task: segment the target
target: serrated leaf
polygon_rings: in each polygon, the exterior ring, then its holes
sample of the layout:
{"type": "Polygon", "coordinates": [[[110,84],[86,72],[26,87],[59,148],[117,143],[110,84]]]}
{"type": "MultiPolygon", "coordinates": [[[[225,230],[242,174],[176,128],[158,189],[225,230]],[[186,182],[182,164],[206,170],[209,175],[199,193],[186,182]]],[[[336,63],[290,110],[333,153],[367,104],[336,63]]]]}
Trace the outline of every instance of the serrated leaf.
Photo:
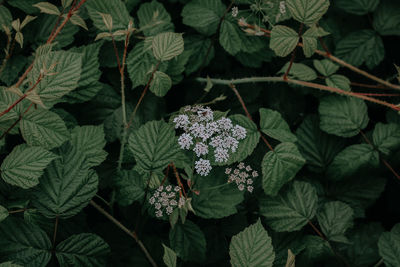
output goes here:
{"type": "MultiPolygon", "coordinates": [[[[303,81],[311,81],[317,79],[317,73],[311,68],[304,64],[300,63],[293,63],[288,75],[291,78],[296,78],[303,81]]],[[[289,66],[290,62],[287,62],[278,73],[281,74],[287,73],[286,72],[289,66]]]]}
{"type": "Polygon", "coordinates": [[[4,255],[3,260],[12,260],[15,264],[20,264],[26,267],[46,266],[51,257],[51,243],[46,233],[38,227],[32,224],[29,224],[20,219],[12,218],[8,218],[0,224],[0,236],[2,237],[0,240],[0,254],[4,255]]]}
{"type": "Polygon", "coordinates": [[[160,71],[156,71],[153,76],[153,78],[150,84],[150,90],[157,96],[161,97],[165,96],[171,87],[172,86],[172,82],[170,77],[166,74],[160,71]]]}
{"type": "Polygon", "coordinates": [[[373,132],[373,142],[374,144],[382,153],[387,154],[396,150],[400,147],[400,126],[399,124],[391,123],[389,124],[377,123],[373,132]]]}
{"type": "Polygon", "coordinates": [[[326,32],[320,27],[314,25],[308,29],[302,36],[303,46],[303,51],[306,57],[311,57],[314,53],[317,48],[318,44],[318,37],[321,37],[330,34],[326,32]]]}
{"type": "Polygon", "coordinates": [[[186,261],[191,260],[189,261],[201,262],[205,259],[206,245],[206,241],[203,233],[199,227],[190,220],[186,220],[184,224],[180,223],[176,224],[174,228],[170,229],[169,236],[170,245],[172,249],[176,252],[177,256],[186,261]]]}
{"type": "Polygon", "coordinates": [[[43,13],[53,15],[60,15],[60,11],[58,10],[57,6],[54,5],[48,2],[40,2],[38,3],[33,5],[33,6],[39,8],[42,14],[43,13]]]}
{"type": "Polygon", "coordinates": [[[83,209],[97,192],[98,178],[95,171],[88,169],[85,159],[85,155],[78,149],[69,145],[65,145],[59,149],[60,153],[60,158],[52,162],[46,170],[39,185],[35,190],[33,194],[34,197],[32,201],[34,206],[47,218],[68,218],[74,216],[83,209]]]}
{"type": "Polygon", "coordinates": [[[292,15],[294,19],[298,21],[307,25],[311,25],[319,21],[321,18],[327,11],[330,5],[329,0],[286,0],[286,4],[292,15]]]}
{"type": "Polygon", "coordinates": [[[262,108],[259,110],[260,114],[260,127],[261,131],[265,133],[266,135],[282,142],[296,142],[297,140],[296,136],[291,132],[289,126],[280,113],[270,109],[262,108]]]}
{"type": "Polygon", "coordinates": [[[264,216],[268,225],[275,231],[280,232],[290,232],[302,229],[307,223],[313,219],[316,213],[318,205],[318,198],[316,190],[310,183],[295,181],[280,192],[278,196],[264,198],[260,200],[260,214],[264,216]]]}
{"type": "Polygon", "coordinates": [[[300,39],[298,33],[292,29],[286,26],[279,25],[273,27],[271,33],[270,47],[278,56],[285,57],[291,53],[296,47],[300,39]]]}
{"type": "Polygon", "coordinates": [[[206,180],[199,176],[195,176],[196,184],[196,189],[200,193],[197,195],[193,195],[192,205],[196,215],[200,217],[208,219],[213,218],[218,219],[232,215],[238,212],[236,206],[242,202],[244,198],[243,193],[233,184],[227,184],[228,176],[223,171],[222,169],[213,168],[210,173],[210,177],[215,177],[211,180],[206,180]]]}
{"type": "Polygon", "coordinates": [[[81,74],[82,58],[81,54],[62,51],[55,52],[51,52],[36,59],[32,70],[28,75],[28,79],[31,84],[35,84],[40,76],[41,70],[45,67],[49,75],[45,75],[38,84],[34,90],[48,109],[58,102],[56,101],[60,98],[76,88],[81,74]]]}
{"type": "Polygon", "coordinates": [[[107,28],[103,21],[102,17],[99,13],[108,14],[112,17],[113,24],[112,22],[113,27],[112,30],[114,31],[127,29],[131,19],[124,3],[120,0],[92,0],[85,3],[85,7],[87,8],[88,14],[92,21],[95,27],[101,31],[108,32],[107,28]]]}
{"type": "Polygon", "coordinates": [[[347,229],[353,227],[353,210],[346,204],[342,202],[338,201],[332,201],[324,204],[321,209],[317,214],[318,222],[320,226],[322,231],[325,235],[329,241],[331,241],[347,243],[349,241],[345,235],[347,229]]]}
{"type": "Polygon", "coordinates": [[[116,199],[119,204],[123,206],[127,206],[132,204],[135,201],[141,200],[145,194],[145,182],[142,176],[137,171],[133,170],[122,170],[117,179],[116,184],[117,189],[116,192],[116,199]]]}
{"type": "Polygon", "coordinates": [[[328,77],[325,80],[327,86],[340,89],[346,91],[350,91],[351,89],[351,85],[350,87],[351,82],[347,77],[342,75],[335,74],[328,77]]]}
{"type": "Polygon", "coordinates": [[[241,267],[245,266],[250,267],[272,267],[275,257],[275,255],[271,240],[267,232],[262,225],[260,219],[256,223],[251,225],[238,234],[233,236],[229,247],[229,252],[231,260],[231,265],[234,267],[241,267]]]}
{"type": "Polygon", "coordinates": [[[3,25],[7,27],[11,26],[12,18],[12,16],[9,10],[3,5],[1,5],[0,8],[0,31],[3,31],[4,33],[3,25]]]}
{"type": "Polygon", "coordinates": [[[69,133],[67,128],[63,120],[55,113],[47,110],[41,109],[36,109],[38,110],[31,109],[30,112],[26,113],[22,118],[20,122],[21,133],[26,142],[31,146],[40,146],[44,148],[49,150],[62,145],[69,137],[69,133]]]}
{"type": "Polygon", "coordinates": [[[137,12],[137,15],[139,19],[139,25],[142,30],[146,36],[152,36],[162,32],[168,32],[174,30],[174,26],[171,22],[171,17],[162,4],[154,0],[149,3],[143,3],[137,12]]]}
{"type": "Polygon", "coordinates": [[[12,263],[11,261],[7,261],[7,262],[0,263],[0,267],[23,267],[23,266],[16,264],[12,263]]]}
{"type": "Polygon", "coordinates": [[[375,31],[371,30],[362,30],[353,32],[340,40],[336,46],[335,55],[345,61],[357,67],[361,65],[365,62],[366,66],[371,69],[379,64],[383,60],[385,55],[385,51],[382,39],[375,31]]]}
{"type": "Polygon", "coordinates": [[[360,131],[366,127],[369,121],[367,110],[367,106],[363,100],[350,97],[338,96],[328,96],[321,99],[319,107],[320,119],[320,126],[322,130],[328,133],[343,137],[351,137],[357,135],[360,131]]]}
{"type": "Polygon", "coordinates": [[[7,209],[4,207],[0,205],[0,222],[4,220],[8,217],[9,213],[7,209]]]}
{"type": "Polygon", "coordinates": [[[376,31],[381,35],[387,36],[388,35],[395,35],[400,36],[400,13],[397,11],[400,10],[400,3],[397,1],[381,1],[378,7],[374,13],[373,20],[373,26],[376,31]]]}
{"type": "Polygon", "coordinates": [[[161,33],[157,35],[153,38],[152,45],[153,54],[156,59],[160,61],[167,61],[179,55],[183,52],[184,48],[184,43],[183,39],[182,34],[170,32],[164,32],[166,33],[161,33]]]}
{"type": "Polygon", "coordinates": [[[328,176],[333,180],[340,180],[346,177],[350,176],[354,174],[359,170],[364,167],[375,167],[379,166],[379,154],[371,145],[367,144],[355,144],[347,147],[343,150],[336,156],[331,164],[328,169],[328,176]]]}
{"type": "Polygon", "coordinates": [[[85,164],[88,168],[100,165],[106,158],[108,153],[104,149],[106,143],[103,125],[97,126],[78,126],[74,128],[71,132],[71,144],[83,154],[85,158],[85,164]]]}
{"type": "Polygon", "coordinates": [[[182,22],[186,25],[192,27],[202,34],[206,35],[210,35],[214,34],[217,30],[220,19],[223,15],[226,8],[222,1],[218,0],[193,0],[184,6],[181,15],[183,18],[182,22]]]}
{"type": "Polygon", "coordinates": [[[302,168],[305,163],[305,160],[300,153],[297,148],[295,144],[291,143],[282,143],[274,148],[274,151],[269,151],[264,157],[261,164],[263,177],[262,180],[262,185],[264,192],[268,195],[275,196],[283,185],[294,178],[298,171],[302,168]]]}
{"type": "MultiPolygon", "coordinates": [[[[24,104],[24,102],[22,102],[14,108],[0,117],[0,131],[4,132],[8,130],[19,118],[20,117],[20,113],[18,108],[19,106],[24,104]]],[[[12,104],[19,100],[20,97],[14,93],[10,92],[3,87],[0,87],[0,108],[1,112],[8,109],[12,104]]],[[[17,134],[18,132],[18,123],[14,131],[10,131],[11,134],[17,134]]]]}
{"type": "Polygon", "coordinates": [[[167,267],[176,267],[177,259],[176,253],[171,249],[165,245],[163,243],[162,245],[164,249],[163,261],[167,267]]]}
{"type": "Polygon", "coordinates": [[[165,168],[169,163],[173,161],[179,151],[179,148],[176,140],[174,128],[163,121],[150,121],[142,126],[130,135],[128,143],[131,150],[138,164],[143,170],[150,171],[159,171],[165,168]]]}
{"type": "Polygon", "coordinates": [[[342,150],[344,146],[344,142],[339,138],[335,136],[327,134],[319,129],[319,120],[318,116],[311,115],[311,116],[306,117],[302,124],[298,128],[296,133],[298,140],[298,146],[299,150],[303,156],[306,160],[309,168],[313,171],[319,173],[324,172],[337,154],[342,150]]]}
{"type": "Polygon", "coordinates": [[[314,66],[318,72],[325,76],[329,76],[335,73],[339,70],[340,66],[339,66],[328,59],[325,59],[321,60],[314,60],[313,63],[314,66]]]}
{"type": "Polygon", "coordinates": [[[377,7],[380,1],[378,0],[354,0],[350,1],[346,0],[337,0],[337,6],[347,12],[357,15],[366,15],[366,14],[374,11],[377,7]]]}
{"type": "Polygon", "coordinates": [[[30,147],[24,144],[15,147],[12,151],[4,160],[0,168],[2,178],[8,183],[25,189],[33,187],[39,183],[39,178],[43,173],[43,171],[49,163],[55,159],[56,155],[40,147],[30,147]]]}
{"type": "Polygon", "coordinates": [[[400,262],[400,224],[396,224],[392,229],[390,232],[384,232],[379,239],[378,243],[379,253],[383,260],[386,266],[395,267],[395,266],[399,266],[400,262]]]}
{"type": "Polygon", "coordinates": [[[101,266],[105,265],[105,261],[104,256],[109,253],[110,250],[108,245],[103,239],[98,236],[94,234],[86,233],[73,235],[58,244],[55,250],[55,254],[61,267],[68,266],[88,266],[86,267],[95,266],[101,266]]]}

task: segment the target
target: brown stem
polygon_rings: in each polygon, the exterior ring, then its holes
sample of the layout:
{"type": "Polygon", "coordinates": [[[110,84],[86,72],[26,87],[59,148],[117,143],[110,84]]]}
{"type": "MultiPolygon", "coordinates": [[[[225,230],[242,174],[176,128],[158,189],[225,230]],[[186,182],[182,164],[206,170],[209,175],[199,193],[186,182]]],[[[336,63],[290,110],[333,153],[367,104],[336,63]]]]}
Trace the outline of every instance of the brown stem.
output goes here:
{"type": "MultiPolygon", "coordinates": [[[[283,77],[284,80],[287,80],[287,78],[294,62],[296,55],[297,45],[293,50],[290,62],[288,67],[283,77]]],[[[300,39],[304,25],[305,24],[301,23],[300,26],[298,33],[299,40],[298,43],[300,43],[300,39]]]]}
{"type": "Polygon", "coordinates": [[[354,82],[349,83],[353,86],[362,87],[376,89],[383,89],[388,88],[382,85],[373,85],[360,83],[354,82]]]}
{"type": "Polygon", "coordinates": [[[18,119],[0,136],[0,140],[4,138],[16,125],[20,122],[24,114],[25,115],[33,105],[33,103],[31,103],[28,107],[24,112],[24,113],[20,115],[18,119]]]}
{"type": "Polygon", "coordinates": [[[174,173],[178,183],[181,188],[182,192],[183,191],[185,198],[187,198],[187,195],[185,191],[184,186],[181,181],[179,175],[179,174],[174,163],[171,162],[171,167],[172,165],[173,171],[174,173]]]}
{"type": "MultiPolygon", "coordinates": [[[[237,97],[242,106],[243,109],[246,115],[250,120],[254,122],[249,112],[248,111],[246,106],[240,94],[233,83],[229,85],[237,97]]],[[[269,149],[269,150],[274,151],[273,147],[270,144],[267,140],[263,135],[263,134],[259,128],[258,130],[262,139],[269,149]]]]}
{"type": "Polygon", "coordinates": [[[53,241],[52,246],[53,244],[53,250],[55,249],[56,239],[58,227],[59,217],[57,216],[56,215],[55,222],[53,237],[53,241]]]}
{"type": "Polygon", "coordinates": [[[151,265],[155,267],[158,265],[156,263],[142,242],[134,231],[131,231],[127,228],[110,214],[106,211],[100,206],[92,200],[91,199],[90,204],[106,217],[113,223],[127,234],[133,238],[137,243],[151,265]]]}
{"type": "Polygon", "coordinates": [[[161,183],[161,185],[163,185],[168,177],[169,171],[171,165],[170,163],[167,167],[166,172],[163,179],[161,183]]]}
{"type": "Polygon", "coordinates": [[[22,208],[24,209],[13,210],[8,212],[9,214],[13,214],[17,213],[24,212],[28,209],[26,208],[22,208]]]}
{"type": "Polygon", "coordinates": [[[110,30],[110,33],[112,41],[114,51],[117,61],[118,68],[121,75],[122,71],[120,60],[117,47],[116,46],[115,38],[114,37],[111,32],[110,30]]]}

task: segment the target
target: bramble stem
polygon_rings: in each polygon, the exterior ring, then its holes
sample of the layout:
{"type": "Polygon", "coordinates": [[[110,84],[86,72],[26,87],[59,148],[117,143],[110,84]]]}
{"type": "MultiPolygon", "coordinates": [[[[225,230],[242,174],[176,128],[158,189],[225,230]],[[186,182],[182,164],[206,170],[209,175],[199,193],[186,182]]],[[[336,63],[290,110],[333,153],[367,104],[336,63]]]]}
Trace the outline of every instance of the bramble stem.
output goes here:
{"type": "MultiPolygon", "coordinates": [[[[363,95],[360,95],[356,93],[342,90],[340,89],[314,83],[302,81],[291,79],[284,80],[284,77],[251,77],[247,78],[235,79],[230,80],[218,79],[208,79],[215,84],[220,84],[224,85],[237,84],[253,83],[262,82],[283,82],[300,85],[306,87],[317,89],[330,92],[354,97],[368,101],[385,106],[397,111],[400,111],[400,107],[390,103],[377,99],[363,95]]],[[[206,78],[196,78],[196,81],[201,82],[206,82],[209,80],[206,78]]]]}
{"type": "Polygon", "coordinates": [[[118,227],[134,239],[137,243],[145,255],[147,259],[153,267],[157,267],[156,263],[142,242],[138,237],[136,233],[137,232],[131,231],[127,228],[110,214],[106,211],[100,206],[92,200],[91,199],[90,204],[106,217],[118,227]]]}

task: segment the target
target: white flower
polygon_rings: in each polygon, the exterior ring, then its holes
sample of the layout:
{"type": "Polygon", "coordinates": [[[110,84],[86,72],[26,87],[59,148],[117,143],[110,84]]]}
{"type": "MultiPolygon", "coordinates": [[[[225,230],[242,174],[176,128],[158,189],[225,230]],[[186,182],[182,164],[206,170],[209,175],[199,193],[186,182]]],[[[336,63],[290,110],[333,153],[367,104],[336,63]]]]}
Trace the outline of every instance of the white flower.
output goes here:
{"type": "Polygon", "coordinates": [[[239,190],[242,191],[243,191],[245,187],[244,186],[243,184],[240,184],[238,187],[239,190]]]}
{"type": "Polygon", "coordinates": [[[230,174],[232,170],[231,168],[226,168],[225,173],[226,174],[230,174]]]}
{"type": "Polygon", "coordinates": [[[237,139],[241,140],[245,138],[247,133],[246,129],[244,127],[237,125],[236,125],[232,131],[232,135],[237,139]]]}
{"type": "Polygon", "coordinates": [[[185,205],[186,201],[184,197],[180,197],[179,200],[178,204],[178,208],[181,208],[185,205]]]}
{"type": "Polygon", "coordinates": [[[228,152],[229,151],[223,148],[218,147],[217,149],[216,147],[214,154],[216,163],[217,162],[224,162],[228,161],[229,156],[228,152]]]}
{"type": "Polygon", "coordinates": [[[258,172],[257,171],[253,171],[252,174],[252,176],[255,177],[253,178],[258,177],[258,172]]]}
{"type": "Polygon", "coordinates": [[[169,215],[173,212],[173,208],[169,206],[166,208],[166,212],[168,216],[169,215]]]}
{"type": "Polygon", "coordinates": [[[248,186],[247,188],[248,192],[252,193],[252,192],[254,188],[253,186],[248,186]]]}
{"type": "Polygon", "coordinates": [[[211,140],[210,145],[215,148],[219,147],[223,147],[224,141],[222,137],[220,136],[214,136],[216,137],[212,137],[211,140]]]}
{"type": "Polygon", "coordinates": [[[245,167],[244,163],[242,162],[241,161],[238,165],[239,170],[240,169],[244,169],[245,167]]]}
{"type": "Polygon", "coordinates": [[[182,189],[178,186],[175,186],[174,189],[175,192],[178,192],[182,189]]]}
{"type": "Polygon", "coordinates": [[[173,122],[175,123],[175,128],[178,129],[176,128],[181,128],[185,129],[189,123],[190,123],[189,118],[187,115],[183,114],[180,115],[174,118],[173,122]]]}
{"type": "Polygon", "coordinates": [[[246,168],[246,171],[250,172],[252,169],[250,165],[249,164],[246,168]]]}
{"type": "Polygon", "coordinates": [[[213,111],[208,107],[202,108],[204,107],[199,107],[197,111],[197,116],[198,114],[199,121],[212,121],[213,119],[213,111]]]}
{"type": "Polygon", "coordinates": [[[172,206],[175,206],[179,203],[174,199],[172,200],[171,200],[169,204],[172,206]]]}
{"type": "Polygon", "coordinates": [[[217,123],[218,125],[221,130],[229,130],[233,127],[232,122],[229,118],[222,118],[217,121],[217,123]]]}
{"type": "Polygon", "coordinates": [[[193,150],[196,154],[199,157],[203,155],[209,154],[208,153],[208,146],[206,144],[199,142],[197,142],[193,150]]]}
{"type": "Polygon", "coordinates": [[[156,217],[162,217],[163,216],[163,212],[161,210],[157,210],[155,213],[156,217]]]}
{"type": "Polygon", "coordinates": [[[149,199],[149,202],[152,206],[155,202],[155,199],[156,198],[152,197],[149,199]]]}
{"type": "Polygon", "coordinates": [[[161,203],[157,203],[159,202],[155,203],[155,205],[154,205],[156,209],[161,209],[161,203]]]}
{"type": "Polygon", "coordinates": [[[232,8],[232,15],[233,17],[237,17],[238,13],[238,7],[236,6],[232,8]]]}
{"type": "Polygon", "coordinates": [[[166,185],[166,189],[165,187],[166,191],[169,191],[167,192],[171,191],[172,187],[173,186],[169,185],[167,187],[166,185]]]}
{"type": "Polygon", "coordinates": [[[199,160],[195,162],[195,168],[197,173],[202,176],[207,176],[211,170],[212,168],[209,161],[210,160],[200,159],[199,160]]]}
{"type": "Polygon", "coordinates": [[[180,145],[181,149],[189,149],[190,147],[193,143],[193,137],[190,135],[186,133],[183,133],[178,139],[178,144],[180,145]]]}
{"type": "Polygon", "coordinates": [[[281,1],[279,5],[280,12],[281,14],[285,14],[286,12],[286,10],[285,1],[281,1]]]}

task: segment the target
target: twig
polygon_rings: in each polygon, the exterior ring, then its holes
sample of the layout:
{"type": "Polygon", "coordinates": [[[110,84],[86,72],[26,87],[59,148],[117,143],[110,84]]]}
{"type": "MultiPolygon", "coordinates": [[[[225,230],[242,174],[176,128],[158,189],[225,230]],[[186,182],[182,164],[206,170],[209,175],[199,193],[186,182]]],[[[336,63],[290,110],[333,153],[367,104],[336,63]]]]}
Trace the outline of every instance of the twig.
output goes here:
{"type": "Polygon", "coordinates": [[[118,227],[135,240],[151,265],[155,267],[158,265],[156,263],[142,242],[138,237],[135,232],[132,232],[110,214],[106,211],[100,206],[92,200],[91,199],[90,204],[106,217],[118,227]]]}
{"type": "MultiPolygon", "coordinates": [[[[262,82],[283,82],[300,85],[306,87],[317,89],[343,95],[351,96],[385,106],[397,111],[400,111],[400,107],[390,103],[377,99],[362,95],[358,95],[357,93],[347,91],[319,84],[290,79],[284,80],[283,77],[251,77],[249,78],[245,78],[229,80],[217,79],[209,79],[215,84],[222,84],[226,85],[235,84],[240,84],[262,82]]],[[[206,82],[209,80],[206,78],[196,78],[196,81],[201,82],[206,82]]]]}
{"type": "Polygon", "coordinates": [[[33,105],[33,103],[31,103],[28,107],[24,112],[24,113],[20,115],[18,119],[0,136],[0,140],[4,138],[16,125],[20,122],[24,114],[25,115],[33,105]]]}
{"type": "Polygon", "coordinates": [[[56,216],[55,220],[54,231],[53,236],[53,240],[52,244],[53,246],[53,250],[54,252],[56,241],[56,239],[58,227],[59,218],[60,217],[56,216]]]}
{"type": "Polygon", "coordinates": [[[9,214],[20,213],[20,212],[24,212],[28,209],[26,208],[22,208],[24,209],[20,209],[9,211],[8,212],[9,214]]]}
{"type": "Polygon", "coordinates": [[[172,166],[172,167],[176,178],[179,185],[180,186],[182,191],[183,191],[185,198],[187,198],[187,195],[185,191],[184,186],[181,181],[179,175],[178,171],[177,171],[176,167],[172,161],[170,165],[172,166]]]}
{"type": "MultiPolygon", "coordinates": [[[[293,50],[290,62],[288,67],[283,77],[285,81],[286,80],[287,80],[288,75],[291,69],[295,59],[297,47],[297,44],[294,50],[293,50]]],[[[299,28],[298,35],[299,39],[298,43],[300,43],[300,39],[301,35],[304,25],[305,24],[301,23],[299,28]]]]}
{"type": "MultiPolygon", "coordinates": [[[[233,91],[237,97],[242,106],[243,110],[244,110],[247,117],[252,121],[254,121],[253,120],[250,114],[247,109],[247,108],[241,96],[235,86],[236,85],[232,84],[233,83],[229,84],[230,87],[233,91]]],[[[271,151],[274,151],[273,147],[270,144],[267,140],[263,135],[262,131],[259,128],[258,130],[262,139],[267,146],[271,151]]]]}

